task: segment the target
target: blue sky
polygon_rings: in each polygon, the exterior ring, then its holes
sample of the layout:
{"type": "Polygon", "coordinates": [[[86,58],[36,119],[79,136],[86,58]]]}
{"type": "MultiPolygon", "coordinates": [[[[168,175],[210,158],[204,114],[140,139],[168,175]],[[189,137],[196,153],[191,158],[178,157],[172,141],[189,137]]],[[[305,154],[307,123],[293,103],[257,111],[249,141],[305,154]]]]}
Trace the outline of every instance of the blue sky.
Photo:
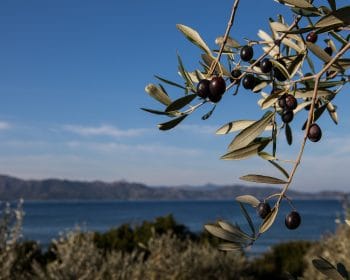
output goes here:
{"type": "MultiPolygon", "coordinates": [[[[52,177],[85,180],[100,180],[113,181],[122,179],[156,185],[196,185],[208,183],[223,184],[241,183],[237,177],[250,173],[278,174],[259,158],[242,161],[223,161],[219,160],[233,136],[217,136],[213,133],[221,125],[234,119],[259,118],[261,112],[256,104],[257,96],[242,90],[237,97],[225,96],[212,118],[205,122],[201,121],[204,111],[189,117],[178,129],[165,133],[158,130],[155,125],[166,120],[143,112],[139,107],[160,108],[144,91],[145,84],[155,82],[154,73],[178,82],[176,52],[180,53],[187,67],[192,70],[199,61],[200,51],[186,40],[175,28],[176,23],[186,24],[198,30],[211,47],[215,48],[214,39],[225,31],[232,1],[224,1],[219,5],[209,1],[161,1],[157,0],[141,1],[91,1],[87,0],[67,1],[20,1],[15,0],[0,2],[0,124],[0,173],[26,178],[45,178],[52,177]]],[[[320,143],[307,145],[305,158],[298,173],[293,188],[300,190],[312,190],[329,189],[349,190],[347,179],[347,168],[350,164],[350,135],[348,127],[350,115],[346,107],[345,93],[337,98],[340,125],[335,126],[326,115],[320,121],[325,135],[320,143]]],[[[260,1],[242,1],[231,36],[244,43],[243,37],[257,39],[258,28],[267,30],[267,17],[288,11],[281,5],[270,0],[260,1]]],[[[286,147],[281,139],[282,154],[287,158],[295,157],[302,135],[297,131],[294,145],[290,148],[286,147]]],[[[300,127],[305,116],[299,116],[293,124],[296,129],[300,127]]],[[[175,96],[180,96],[176,89],[168,89],[175,96]]],[[[344,5],[347,1],[338,1],[344,5]]]]}

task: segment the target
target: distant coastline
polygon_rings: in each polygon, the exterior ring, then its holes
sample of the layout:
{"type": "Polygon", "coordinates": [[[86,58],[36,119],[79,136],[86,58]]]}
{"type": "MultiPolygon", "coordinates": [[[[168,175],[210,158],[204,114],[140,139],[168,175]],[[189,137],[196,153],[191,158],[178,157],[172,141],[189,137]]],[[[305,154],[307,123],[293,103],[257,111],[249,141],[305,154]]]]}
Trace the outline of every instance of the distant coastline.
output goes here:
{"type": "MultiPolygon", "coordinates": [[[[71,201],[78,200],[93,200],[97,201],[102,200],[138,201],[181,200],[229,200],[233,199],[237,196],[245,194],[250,194],[260,198],[266,197],[272,193],[278,192],[278,188],[272,187],[233,185],[206,185],[193,187],[189,186],[173,187],[169,186],[159,187],[154,187],[139,183],[132,183],[124,181],[119,181],[110,183],[101,181],[79,181],[55,179],[35,180],[23,180],[15,177],[4,175],[0,175],[0,200],[16,200],[22,198],[25,200],[38,201],[56,200],[58,201],[67,200],[71,201]]],[[[338,191],[324,191],[312,193],[295,191],[291,190],[289,196],[294,199],[313,200],[342,200],[345,196],[350,194],[338,191]]]]}

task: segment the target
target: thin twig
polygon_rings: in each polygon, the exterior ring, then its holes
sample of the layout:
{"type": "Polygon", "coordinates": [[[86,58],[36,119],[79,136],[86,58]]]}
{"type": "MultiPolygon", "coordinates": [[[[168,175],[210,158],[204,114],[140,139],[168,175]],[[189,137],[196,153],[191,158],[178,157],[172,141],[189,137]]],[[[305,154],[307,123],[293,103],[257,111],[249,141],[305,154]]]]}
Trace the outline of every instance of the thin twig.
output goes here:
{"type": "Polygon", "coordinates": [[[209,73],[208,71],[208,76],[211,76],[213,73],[220,60],[226,44],[228,39],[229,34],[233,25],[234,20],[237,8],[240,0],[235,0],[235,1],[232,8],[231,13],[230,19],[229,19],[226,31],[224,36],[223,41],[218,54],[216,58],[210,68],[209,73]]]}

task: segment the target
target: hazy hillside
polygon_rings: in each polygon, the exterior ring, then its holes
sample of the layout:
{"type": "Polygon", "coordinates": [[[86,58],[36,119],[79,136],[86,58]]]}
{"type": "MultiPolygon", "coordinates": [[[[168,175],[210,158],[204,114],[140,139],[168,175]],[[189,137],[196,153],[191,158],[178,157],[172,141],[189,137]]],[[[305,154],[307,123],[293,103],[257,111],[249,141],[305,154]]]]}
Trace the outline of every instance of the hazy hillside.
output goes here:
{"type": "MultiPolygon", "coordinates": [[[[39,200],[82,199],[97,200],[101,199],[108,200],[213,200],[232,199],[238,195],[247,194],[252,194],[260,198],[265,197],[270,194],[276,192],[276,188],[268,187],[248,187],[240,185],[222,186],[210,185],[191,187],[150,187],[143,184],[121,181],[109,183],[98,181],[88,182],[52,179],[42,180],[23,180],[13,177],[0,175],[0,200],[12,200],[20,198],[28,200],[39,200]]],[[[337,192],[322,192],[313,194],[300,192],[290,191],[289,194],[292,198],[307,199],[341,199],[345,193],[337,192]]]]}

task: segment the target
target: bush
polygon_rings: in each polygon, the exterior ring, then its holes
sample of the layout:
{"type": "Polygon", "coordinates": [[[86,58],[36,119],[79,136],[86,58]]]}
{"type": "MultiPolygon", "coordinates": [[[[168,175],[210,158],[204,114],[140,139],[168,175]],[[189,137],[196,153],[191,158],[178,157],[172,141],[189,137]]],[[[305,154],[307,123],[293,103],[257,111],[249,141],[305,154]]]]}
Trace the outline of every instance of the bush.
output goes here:
{"type": "Polygon", "coordinates": [[[312,260],[319,256],[320,256],[328,260],[335,265],[338,263],[342,263],[345,267],[350,268],[350,227],[345,225],[340,225],[337,230],[335,234],[325,237],[319,242],[313,245],[307,253],[305,259],[307,266],[304,275],[304,279],[311,279],[316,280],[321,279],[325,279],[325,276],[317,270],[315,268],[312,263],[312,260]]]}
{"type": "Polygon", "coordinates": [[[298,277],[302,276],[305,268],[304,257],[306,253],[312,244],[311,242],[305,241],[291,241],[293,242],[284,243],[273,246],[270,252],[265,253],[263,256],[256,259],[252,261],[249,267],[249,271],[250,275],[254,275],[258,279],[290,279],[286,277],[288,274],[294,277],[298,277]]]}

